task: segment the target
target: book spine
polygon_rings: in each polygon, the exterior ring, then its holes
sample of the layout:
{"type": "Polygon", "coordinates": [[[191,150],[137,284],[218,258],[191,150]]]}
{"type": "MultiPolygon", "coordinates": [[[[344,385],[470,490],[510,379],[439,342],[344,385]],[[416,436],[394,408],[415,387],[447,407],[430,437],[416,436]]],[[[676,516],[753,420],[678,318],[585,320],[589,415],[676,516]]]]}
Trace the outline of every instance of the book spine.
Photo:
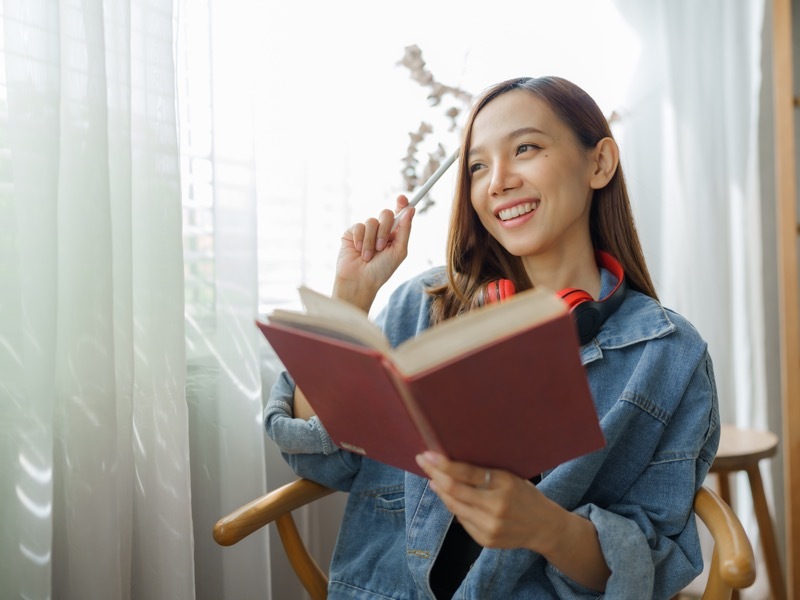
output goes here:
{"type": "Polygon", "coordinates": [[[409,389],[404,378],[389,359],[383,356],[382,359],[386,372],[390,375],[399,394],[411,419],[416,426],[421,437],[428,449],[449,457],[438,436],[428,420],[418,406],[416,401],[409,389]]]}

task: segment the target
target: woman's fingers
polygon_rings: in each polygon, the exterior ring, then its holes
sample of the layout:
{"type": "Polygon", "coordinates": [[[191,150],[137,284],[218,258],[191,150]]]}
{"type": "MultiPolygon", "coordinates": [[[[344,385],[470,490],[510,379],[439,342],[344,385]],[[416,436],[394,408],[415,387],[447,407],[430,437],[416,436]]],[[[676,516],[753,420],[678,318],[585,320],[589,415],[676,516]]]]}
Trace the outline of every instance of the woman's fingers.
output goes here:
{"type": "Polygon", "coordinates": [[[394,234],[394,240],[407,249],[411,228],[411,223],[415,213],[415,207],[408,207],[408,200],[406,196],[401,195],[397,198],[395,214],[393,217],[390,231],[394,234]],[[397,219],[397,223],[395,226],[395,219],[397,219]]]}
{"type": "MultiPolygon", "coordinates": [[[[410,232],[410,222],[413,215],[413,210],[402,218],[403,226],[393,231],[395,213],[388,209],[383,209],[377,218],[368,218],[362,223],[355,224],[350,229],[355,250],[360,253],[363,261],[370,261],[376,254],[385,250],[391,241],[396,241],[405,246],[408,240],[410,232]]],[[[398,207],[403,209],[407,204],[407,199],[401,195],[398,199],[398,207]]]]}
{"type": "Polygon", "coordinates": [[[479,467],[465,463],[452,461],[437,453],[431,452],[425,452],[417,457],[417,462],[430,478],[434,484],[449,493],[453,493],[459,485],[476,490],[487,490],[491,484],[495,471],[483,467],[479,467]]]}
{"type": "Polygon", "coordinates": [[[350,234],[352,238],[353,246],[357,252],[361,253],[363,246],[363,242],[365,234],[365,223],[357,223],[352,225],[350,229],[350,234]]]}
{"type": "Polygon", "coordinates": [[[379,252],[385,249],[390,237],[395,214],[390,209],[384,209],[379,216],[375,245],[375,250],[379,252]]]}
{"type": "MultiPolygon", "coordinates": [[[[386,208],[377,216],[352,225],[343,233],[337,262],[333,296],[349,302],[368,312],[379,289],[384,285],[407,256],[409,238],[413,211],[400,220],[400,226],[393,231],[394,212],[386,208]]],[[[398,205],[404,206],[408,203],[402,195],[398,200],[398,205]]]]}
{"type": "Polygon", "coordinates": [[[368,218],[363,224],[364,232],[362,240],[362,245],[359,250],[361,253],[363,260],[369,261],[375,253],[379,222],[376,218],[368,218]]]}

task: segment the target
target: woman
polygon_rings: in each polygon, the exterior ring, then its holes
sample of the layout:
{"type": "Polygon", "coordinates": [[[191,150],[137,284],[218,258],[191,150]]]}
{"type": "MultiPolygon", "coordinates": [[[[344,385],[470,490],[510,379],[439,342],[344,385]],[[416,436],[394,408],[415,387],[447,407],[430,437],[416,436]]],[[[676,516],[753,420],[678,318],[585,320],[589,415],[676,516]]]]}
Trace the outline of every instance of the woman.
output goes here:
{"type": "MultiPolygon", "coordinates": [[[[427,451],[417,459],[429,480],[337,449],[286,372],[274,386],[265,414],[267,430],[297,473],[350,494],[330,572],[329,598],[607,598],[670,598],[703,570],[692,502],[715,456],[719,438],[718,407],[712,365],[704,341],[687,321],[658,303],[634,226],[615,141],[598,106],[582,89],[558,77],[512,79],[489,88],[475,103],[463,132],[459,177],[450,226],[447,267],[428,271],[398,287],[378,320],[394,346],[426,328],[485,302],[492,282],[504,279],[508,289],[574,290],[607,310],[603,321],[580,349],[606,442],[605,448],[568,462],[530,482],[504,471],[455,462],[427,451]],[[610,256],[613,266],[597,258],[610,256]]],[[[376,218],[352,226],[343,237],[333,294],[368,311],[378,291],[406,256],[414,210],[407,211],[393,231],[394,213],[386,209],[376,218]]],[[[395,210],[407,207],[407,198],[400,196],[395,210]]]]}

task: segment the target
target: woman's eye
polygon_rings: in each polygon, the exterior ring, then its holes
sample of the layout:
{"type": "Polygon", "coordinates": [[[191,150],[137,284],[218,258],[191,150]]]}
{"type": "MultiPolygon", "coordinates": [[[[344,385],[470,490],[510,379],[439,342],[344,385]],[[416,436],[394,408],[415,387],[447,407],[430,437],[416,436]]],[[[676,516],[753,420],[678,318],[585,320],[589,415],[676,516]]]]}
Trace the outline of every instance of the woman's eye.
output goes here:
{"type": "Polygon", "coordinates": [[[472,174],[481,169],[484,168],[484,165],[480,163],[475,163],[469,166],[469,173],[472,174]]]}
{"type": "Polygon", "coordinates": [[[517,154],[519,154],[530,151],[535,150],[541,149],[542,148],[534,144],[522,144],[517,147],[517,154]]]}

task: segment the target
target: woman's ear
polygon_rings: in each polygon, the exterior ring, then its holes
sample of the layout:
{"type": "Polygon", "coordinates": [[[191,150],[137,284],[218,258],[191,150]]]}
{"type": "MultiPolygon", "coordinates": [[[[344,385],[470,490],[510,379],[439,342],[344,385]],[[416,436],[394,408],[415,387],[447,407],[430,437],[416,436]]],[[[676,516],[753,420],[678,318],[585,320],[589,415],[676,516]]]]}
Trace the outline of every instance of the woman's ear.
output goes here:
{"type": "Polygon", "coordinates": [[[619,149],[615,141],[611,137],[607,137],[600,140],[590,154],[590,159],[593,166],[593,170],[590,180],[590,185],[592,189],[600,189],[606,186],[616,172],[619,162],[619,149]]]}

